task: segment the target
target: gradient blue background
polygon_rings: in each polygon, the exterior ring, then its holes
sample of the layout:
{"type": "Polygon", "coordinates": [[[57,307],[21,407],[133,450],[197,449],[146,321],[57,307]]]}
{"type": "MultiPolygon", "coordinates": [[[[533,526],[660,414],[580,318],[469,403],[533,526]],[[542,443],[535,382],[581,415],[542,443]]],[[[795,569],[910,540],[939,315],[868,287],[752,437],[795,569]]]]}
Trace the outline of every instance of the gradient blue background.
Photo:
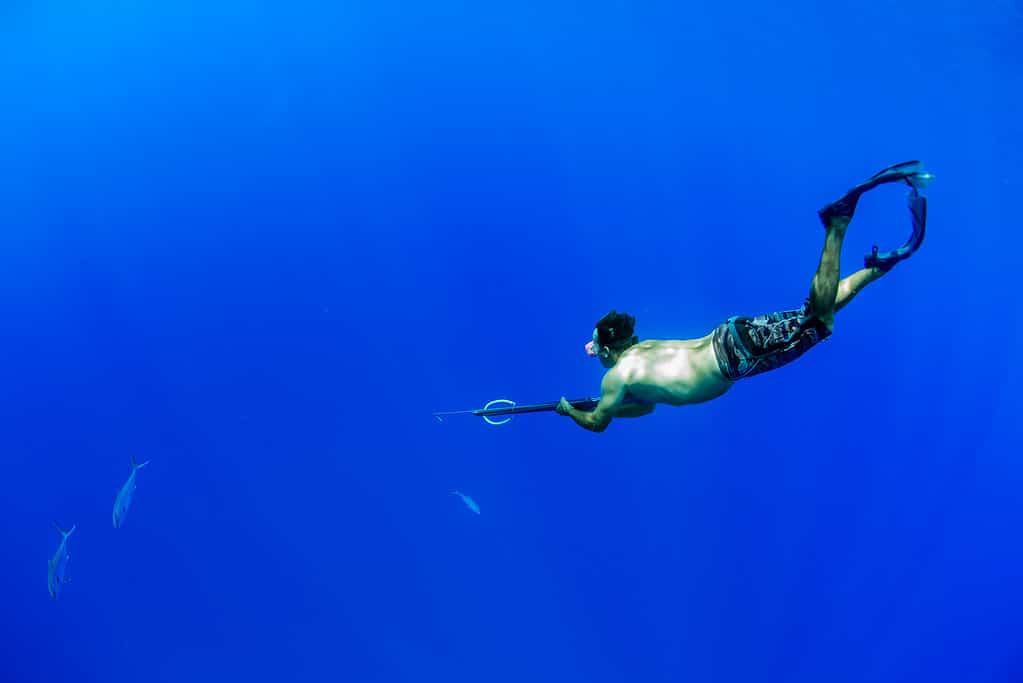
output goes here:
{"type": "MultiPolygon", "coordinates": [[[[647,3],[306,2],[22,2],[0,5],[0,463],[0,678],[4,681],[588,681],[935,681],[1008,682],[1022,680],[1023,574],[1019,315],[1021,144],[1020,2],[647,3]],[[612,307],[634,313],[641,337],[700,337],[726,316],[797,307],[807,292],[823,238],[814,210],[881,166],[920,157],[935,175],[925,247],[840,314],[833,339],[784,370],[743,382],[724,398],[587,433],[554,414],[528,416],[494,429],[469,416],[437,423],[431,411],[476,407],[495,397],[542,401],[597,392],[601,369],[582,352],[595,320],[612,307]],[[58,544],[51,519],[73,524],[71,583],[55,603],[45,593],[46,562],[58,544]],[[112,529],[110,511],[132,455],[149,460],[124,529],[112,529]],[[456,486],[480,502],[479,518],[447,492],[456,486]]],[[[853,270],[875,241],[892,248],[909,231],[902,190],[885,186],[864,199],[846,240],[845,272],[853,270]]]]}

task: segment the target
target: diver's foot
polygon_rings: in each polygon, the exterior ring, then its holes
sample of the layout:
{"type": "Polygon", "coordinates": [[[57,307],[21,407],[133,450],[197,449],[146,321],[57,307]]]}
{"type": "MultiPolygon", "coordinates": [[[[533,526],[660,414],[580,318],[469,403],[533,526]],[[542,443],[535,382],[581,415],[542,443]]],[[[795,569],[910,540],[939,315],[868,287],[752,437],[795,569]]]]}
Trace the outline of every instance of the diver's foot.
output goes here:
{"type": "Polygon", "coordinates": [[[883,255],[878,254],[878,248],[875,244],[871,253],[864,257],[864,266],[867,268],[875,268],[884,273],[888,273],[893,269],[895,265],[909,257],[909,252],[899,256],[894,252],[887,252],[883,255]]]}
{"type": "Polygon", "coordinates": [[[847,226],[853,216],[858,201],[862,193],[853,190],[838,200],[818,210],[818,215],[823,225],[828,229],[847,226]]]}

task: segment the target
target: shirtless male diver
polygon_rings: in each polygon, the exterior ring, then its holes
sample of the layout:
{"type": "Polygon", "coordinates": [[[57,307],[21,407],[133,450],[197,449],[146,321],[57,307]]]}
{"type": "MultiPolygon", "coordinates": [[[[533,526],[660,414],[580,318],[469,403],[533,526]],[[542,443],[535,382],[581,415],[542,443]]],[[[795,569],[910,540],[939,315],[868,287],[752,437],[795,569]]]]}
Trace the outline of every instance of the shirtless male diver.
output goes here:
{"type": "Polygon", "coordinates": [[[832,333],[835,314],[849,303],[864,287],[882,277],[900,261],[909,257],[923,242],[926,219],[926,199],[920,192],[932,177],[914,160],[884,169],[817,212],[825,228],[824,246],[808,297],[801,308],[752,317],[733,316],[702,338],[685,340],[649,340],[640,342],[634,334],[634,317],[613,310],[598,321],[585,351],[608,369],[602,381],[600,400],[592,411],[580,411],[562,397],[556,410],[589,431],[603,432],[615,417],[637,417],[651,413],[658,402],[675,406],[709,401],[727,392],[737,380],[769,371],[790,363],[832,333]],[[840,280],[840,253],[845,233],[861,195],[880,184],[903,181],[910,186],[909,204],[914,230],[907,243],[893,251],[879,254],[876,247],[865,259],[865,267],[840,280]]]}

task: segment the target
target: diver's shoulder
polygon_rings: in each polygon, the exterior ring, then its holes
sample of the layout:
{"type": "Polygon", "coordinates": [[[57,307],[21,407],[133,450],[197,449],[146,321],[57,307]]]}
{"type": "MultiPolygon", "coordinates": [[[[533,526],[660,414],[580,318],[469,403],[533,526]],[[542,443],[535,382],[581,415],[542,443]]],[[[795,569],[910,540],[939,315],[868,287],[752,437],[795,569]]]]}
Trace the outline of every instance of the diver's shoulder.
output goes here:
{"type": "Polygon", "coordinates": [[[609,379],[623,382],[626,384],[633,382],[637,373],[648,363],[647,352],[651,349],[640,349],[638,343],[626,351],[618,360],[614,367],[608,370],[605,376],[609,379]]]}

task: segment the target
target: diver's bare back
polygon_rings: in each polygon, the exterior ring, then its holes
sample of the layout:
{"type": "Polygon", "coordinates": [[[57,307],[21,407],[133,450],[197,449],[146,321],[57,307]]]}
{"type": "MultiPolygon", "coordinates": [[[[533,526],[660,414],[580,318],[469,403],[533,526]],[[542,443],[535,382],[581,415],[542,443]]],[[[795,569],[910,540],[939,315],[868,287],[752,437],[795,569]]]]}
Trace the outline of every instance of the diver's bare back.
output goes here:
{"type": "Polygon", "coordinates": [[[720,371],[713,346],[713,333],[699,339],[681,340],[648,340],[640,342],[625,351],[615,366],[608,372],[618,374],[626,384],[630,396],[642,402],[667,404],[677,406],[704,402],[722,396],[733,384],[720,371]]]}

